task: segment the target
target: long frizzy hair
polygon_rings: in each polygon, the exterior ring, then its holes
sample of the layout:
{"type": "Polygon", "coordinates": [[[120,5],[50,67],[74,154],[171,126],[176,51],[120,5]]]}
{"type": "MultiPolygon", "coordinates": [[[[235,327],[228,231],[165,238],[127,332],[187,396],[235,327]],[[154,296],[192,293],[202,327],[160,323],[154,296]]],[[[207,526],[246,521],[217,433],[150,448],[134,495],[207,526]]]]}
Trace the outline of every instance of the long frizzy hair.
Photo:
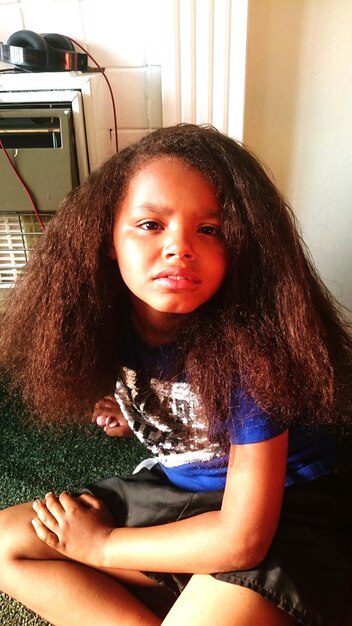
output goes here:
{"type": "Polygon", "coordinates": [[[209,127],[182,124],[158,130],[113,156],[67,197],[51,222],[11,294],[0,330],[0,366],[32,409],[44,419],[57,420],[86,414],[99,397],[112,391],[120,369],[124,335],[124,318],[128,309],[128,294],[115,261],[110,256],[114,218],[131,178],[148,161],[165,156],[180,158],[203,174],[213,185],[221,206],[223,234],[229,257],[229,268],[225,282],[215,297],[188,317],[179,341],[185,355],[182,365],[190,382],[200,393],[212,427],[218,419],[228,416],[231,389],[238,384],[265,411],[286,423],[302,418],[309,422],[351,424],[352,339],[340,309],[319,278],[299,235],[292,212],[257,159],[244,146],[209,127]]]}

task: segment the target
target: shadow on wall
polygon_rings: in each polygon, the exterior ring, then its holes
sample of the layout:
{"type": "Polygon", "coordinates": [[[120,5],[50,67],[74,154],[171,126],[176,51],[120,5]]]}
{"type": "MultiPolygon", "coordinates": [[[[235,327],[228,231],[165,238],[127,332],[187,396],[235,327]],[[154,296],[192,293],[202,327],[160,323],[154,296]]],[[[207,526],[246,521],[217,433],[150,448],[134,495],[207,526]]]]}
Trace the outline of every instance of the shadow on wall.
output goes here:
{"type": "Polygon", "coordinates": [[[306,9],[301,3],[288,2],[283,10],[282,4],[274,1],[249,0],[245,115],[244,124],[244,143],[274,168],[276,182],[282,191],[289,189],[293,164],[295,123],[297,112],[297,104],[299,89],[300,52],[306,9]]]}

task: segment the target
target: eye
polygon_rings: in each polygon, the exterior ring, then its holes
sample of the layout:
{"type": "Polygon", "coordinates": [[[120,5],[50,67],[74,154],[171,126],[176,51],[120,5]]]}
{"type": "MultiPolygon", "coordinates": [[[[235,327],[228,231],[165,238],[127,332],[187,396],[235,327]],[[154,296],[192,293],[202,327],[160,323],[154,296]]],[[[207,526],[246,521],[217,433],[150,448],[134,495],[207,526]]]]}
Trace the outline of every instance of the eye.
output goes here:
{"type": "Polygon", "coordinates": [[[215,237],[222,237],[222,231],[220,227],[215,225],[206,225],[202,226],[198,229],[200,233],[210,236],[215,237]]]}
{"type": "Polygon", "coordinates": [[[154,231],[159,230],[163,227],[156,221],[152,220],[147,220],[143,222],[142,221],[139,225],[138,223],[138,228],[139,228],[146,231],[154,231]]]}

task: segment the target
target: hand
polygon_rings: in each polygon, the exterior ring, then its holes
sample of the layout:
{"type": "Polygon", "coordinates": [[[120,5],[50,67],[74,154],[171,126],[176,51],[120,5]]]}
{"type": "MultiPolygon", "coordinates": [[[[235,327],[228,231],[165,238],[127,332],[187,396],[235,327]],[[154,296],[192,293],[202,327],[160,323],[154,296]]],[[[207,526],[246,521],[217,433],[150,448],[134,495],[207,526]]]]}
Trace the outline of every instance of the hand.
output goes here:
{"type": "Polygon", "coordinates": [[[101,566],[103,561],[103,547],[106,541],[114,527],[114,521],[107,507],[103,502],[88,494],[83,494],[76,498],[72,497],[64,491],[58,498],[51,493],[47,494],[44,501],[36,500],[32,505],[37,516],[31,521],[38,538],[49,546],[70,559],[84,563],[91,566],[101,566]]]}
{"type": "Polygon", "coordinates": [[[100,400],[95,404],[91,420],[92,422],[97,423],[98,426],[103,427],[104,432],[109,436],[114,437],[127,437],[132,438],[134,434],[122,414],[118,404],[114,396],[110,395],[111,396],[106,396],[100,400]]]}

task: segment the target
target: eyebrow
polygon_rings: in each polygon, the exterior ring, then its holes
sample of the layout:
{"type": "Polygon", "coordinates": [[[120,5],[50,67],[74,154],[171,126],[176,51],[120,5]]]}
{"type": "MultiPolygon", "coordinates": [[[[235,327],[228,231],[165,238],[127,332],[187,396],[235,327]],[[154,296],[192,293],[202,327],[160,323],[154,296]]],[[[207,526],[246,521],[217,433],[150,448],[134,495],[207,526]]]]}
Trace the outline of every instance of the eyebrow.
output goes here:
{"type": "MultiPolygon", "coordinates": [[[[151,203],[144,203],[144,204],[133,207],[134,212],[135,211],[148,209],[147,210],[153,213],[160,214],[170,214],[174,211],[168,207],[163,205],[159,205],[151,203]]],[[[217,207],[213,209],[203,211],[202,217],[207,218],[220,218],[220,211],[217,207]]]]}

